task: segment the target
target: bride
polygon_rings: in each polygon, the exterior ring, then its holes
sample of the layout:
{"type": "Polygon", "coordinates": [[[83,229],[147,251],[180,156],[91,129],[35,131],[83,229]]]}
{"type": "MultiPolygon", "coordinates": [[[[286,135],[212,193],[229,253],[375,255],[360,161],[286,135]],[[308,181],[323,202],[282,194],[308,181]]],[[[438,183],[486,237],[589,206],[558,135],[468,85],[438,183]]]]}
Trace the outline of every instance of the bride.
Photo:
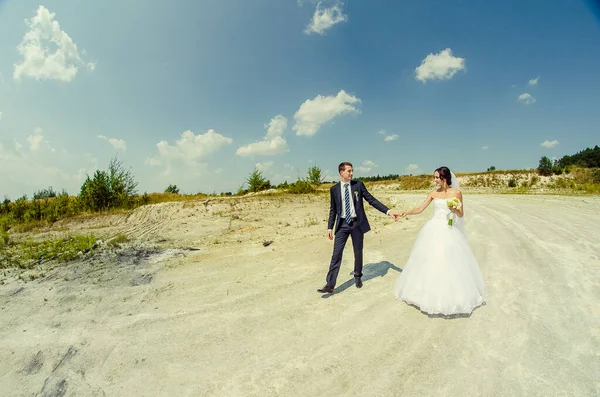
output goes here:
{"type": "Polygon", "coordinates": [[[422,312],[441,315],[469,314],[477,307],[485,303],[486,296],[485,287],[479,267],[466,239],[464,228],[464,214],[463,199],[456,176],[446,167],[440,167],[433,172],[437,189],[429,193],[426,199],[419,207],[403,213],[399,216],[420,214],[433,201],[434,211],[432,218],[428,220],[421,230],[412,249],[410,256],[395,286],[395,298],[419,308],[422,312]],[[448,208],[447,199],[457,198],[460,202],[460,206],[448,208]],[[452,217],[452,226],[448,223],[452,217]]]}

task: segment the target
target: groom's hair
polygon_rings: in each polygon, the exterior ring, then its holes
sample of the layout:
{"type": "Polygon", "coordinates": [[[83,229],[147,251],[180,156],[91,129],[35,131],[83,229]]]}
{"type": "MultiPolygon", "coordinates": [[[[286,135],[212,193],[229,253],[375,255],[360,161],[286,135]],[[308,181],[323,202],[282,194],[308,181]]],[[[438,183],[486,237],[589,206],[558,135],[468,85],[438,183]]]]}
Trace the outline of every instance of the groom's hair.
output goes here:
{"type": "Polygon", "coordinates": [[[345,171],[346,166],[349,166],[353,168],[353,165],[349,162],[343,162],[339,164],[338,168],[338,172],[341,173],[344,169],[345,171]]]}
{"type": "Polygon", "coordinates": [[[436,170],[439,174],[441,179],[445,180],[449,187],[452,183],[452,178],[451,173],[448,167],[443,166],[436,169],[436,170]]]}

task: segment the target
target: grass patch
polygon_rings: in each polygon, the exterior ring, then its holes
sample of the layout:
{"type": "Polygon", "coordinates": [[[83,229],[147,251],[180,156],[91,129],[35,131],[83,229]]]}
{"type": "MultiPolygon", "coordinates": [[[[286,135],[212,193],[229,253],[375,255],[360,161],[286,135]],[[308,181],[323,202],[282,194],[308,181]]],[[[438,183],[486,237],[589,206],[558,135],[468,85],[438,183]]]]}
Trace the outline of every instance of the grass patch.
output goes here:
{"type": "Polygon", "coordinates": [[[119,248],[121,245],[130,241],[130,239],[127,235],[120,233],[110,240],[109,239],[108,245],[114,248],[119,248]]]}
{"type": "Polygon", "coordinates": [[[10,268],[15,267],[24,269],[28,269],[32,268],[43,261],[48,261],[69,262],[79,257],[80,253],[85,253],[91,250],[98,239],[90,234],[85,235],[71,235],[60,238],[55,238],[39,241],[35,241],[31,239],[24,241],[16,242],[9,239],[8,243],[0,246],[0,268],[10,268]]]}
{"type": "Polygon", "coordinates": [[[399,188],[402,190],[424,190],[433,188],[434,184],[433,183],[433,177],[429,175],[421,175],[417,176],[404,176],[400,177],[399,184],[399,188]]]}

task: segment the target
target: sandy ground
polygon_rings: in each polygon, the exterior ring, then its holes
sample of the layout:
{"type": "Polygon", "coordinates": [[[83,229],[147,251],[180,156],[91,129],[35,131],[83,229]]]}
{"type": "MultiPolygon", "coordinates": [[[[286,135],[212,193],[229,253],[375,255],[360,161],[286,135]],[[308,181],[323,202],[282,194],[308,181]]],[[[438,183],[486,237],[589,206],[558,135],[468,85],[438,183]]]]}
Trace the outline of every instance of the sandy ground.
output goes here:
{"type": "MultiPolygon", "coordinates": [[[[352,284],[352,245],[347,246],[335,294],[323,296],[315,291],[323,285],[333,244],[326,238],[327,196],[236,199],[162,204],[141,208],[128,215],[115,215],[69,225],[72,231],[88,231],[107,236],[125,232],[136,241],[119,251],[47,270],[45,277],[24,283],[7,271],[0,289],[0,396],[571,396],[600,396],[600,197],[568,197],[465,194],[466,230],[488,288],[488,303],[466,318],[432,318],[393,298],[393,288],[421,226],[431,216],[431,207],[422,214],[396,223],[371,207],[368,214],[373,230],[365,236],[364,288],[358,289],[352,284]]],[[[425,194],[401,194],[383,190],[371,192],[398,211],[419,205],[425,194]]]]}

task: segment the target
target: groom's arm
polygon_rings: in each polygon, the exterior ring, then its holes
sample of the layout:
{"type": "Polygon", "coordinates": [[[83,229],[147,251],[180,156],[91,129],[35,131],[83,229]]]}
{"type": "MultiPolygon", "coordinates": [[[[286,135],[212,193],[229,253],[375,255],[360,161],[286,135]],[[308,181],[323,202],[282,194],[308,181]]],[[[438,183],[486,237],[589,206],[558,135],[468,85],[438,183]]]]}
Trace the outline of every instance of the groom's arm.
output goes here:
{"type": "Polygon", "coordinates": [[[359,181],[359,188],[361,189],[362,195],[369,204],[383,213],[387,215],[390,215],[390,211],[388,207],[383,204],[371,195],[368,191],[366,187],[363,183],[359,181]]]}
{"type": "Polygon", "coordinates": [[[334,194],[333,189],[335,188],[335,184],[334,186],[330,188],[330,206],[328,224],[328,231],[334,230],[333,229],[337,212],[336,204],[334,198],[334,194]]]}

